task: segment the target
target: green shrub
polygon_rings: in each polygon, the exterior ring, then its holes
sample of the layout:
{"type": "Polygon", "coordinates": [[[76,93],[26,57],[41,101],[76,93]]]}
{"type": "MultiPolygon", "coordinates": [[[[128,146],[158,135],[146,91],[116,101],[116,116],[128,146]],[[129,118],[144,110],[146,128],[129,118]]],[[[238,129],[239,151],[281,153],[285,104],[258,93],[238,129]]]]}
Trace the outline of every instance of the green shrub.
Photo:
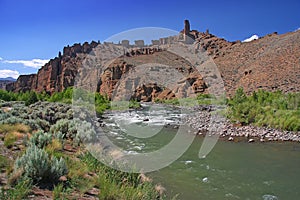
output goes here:
{"type": "Polygon", "coordinates": [[[65,139],[73,141],[73,145],[76,146],[83,142],[87,142],[92,141],[96,134],[92,126],[89,122],[79,120],[79,119],[68,120],[66,119],[62,119],[58,121],[57,122],[57,123],[51,126],[50,131],[55,137],[61,141],[65,139]]]}
{"type": "Polygon", "coordinates": [[[24,119],[18,117],[12,116],[10,116],[10,117],[1,121],[1,124],[15,124],[24,122],[24,119]]]}
{"type": "Polygon", "coordinates": [[[59,177],[63,175],[67,174],[67,168],[65,163],[63,159],[61,157],[59,160],[53,157],[50,159],[48,154],[44,150],[39,148],[35,145],[30,145],[23,156],[16,159],[14,168],[15,172],[19,170],[23,170],[23,176],[32,179],[35,183],[44,182],[49,182],[53,183],[58,181],[59,177]]]}
{"type": "Polygon", "coordinates": [[[37,130],[41,128],[37,122],[36,121],[32,119],[27,119],[29,120],[24,120],[24,124],[25,124],[31,127],[32,130],[37,130]]]}
{"type": "Polygon", "coordinates": [[[96,135],[96,133],[93,126],[92,127],[91,123],[84,121],[74,120],[73,123],[74,123],[74,127],[77,128],[77,133],[74,139],[75,145],[78,145],[83,142],[86,143],[88,143],[92,141],[96,141],[94,139],[96,135]]]}
{"type": "Polygon", "coordinates": [[[252,93],[252,95],[247,96],[244,92],[242,88],[241,88],[236,91],[236,93],[234,97],[228,101],[229,108],[228,117],[233,121],[237,121],[246,124],[254,124],[260,126],[266,126],[285,130],[296,131],[300,130],[299,123],[300,125],[300,93],[294,93],[284,94],[280,91],[274,92],[269,92],[261,90],[252,93]]]}
{"type": "Polygon", "coordinates": [[[58,136],[58,139],[72,139],[72,140],[76,137],[77,131],[74,120],[62,119],[60,120],[58,120],[55,124],[50,127],[50,134],[51,132],[54,136],[58,136]]]}
{"type": "Polygon", "coordinates": [[[43,148],[44,147],[50,143],[51,143],[52,139],[52,135],[49,133],[44,132],[43,130],[39,130],[39,131],[33,134],[30,139],[30,144],[38,146],[39,148],[43,148]]]}
{"type": "Polygon", "coordinates": [[[38,98],[36,93],[34,92],[29,92],[28,97],[25,101],[25,105],[27,106],[34,103],[38,101],[38,98]]]}
{"type": "Polygon", "coordinates": [[[11,92],[9,92],[5,90],[0,89],[0,99],[6,101],[15,101],[17,99],[17,95],[15,93],[11,92]]]}

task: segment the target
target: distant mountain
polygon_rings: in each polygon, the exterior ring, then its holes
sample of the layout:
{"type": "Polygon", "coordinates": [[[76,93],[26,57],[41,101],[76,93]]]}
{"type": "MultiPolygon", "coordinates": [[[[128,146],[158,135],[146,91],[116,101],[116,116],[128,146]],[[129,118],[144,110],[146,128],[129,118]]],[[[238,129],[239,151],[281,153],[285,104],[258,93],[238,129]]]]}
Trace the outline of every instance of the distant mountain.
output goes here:
{"type": "Polygon", "coordinates": [[[18,79],[15,79],[11,77],[8,77],[4,78],[0,78],[0,81],[10,81],[14,82],[18,79]]]}
{"type": "Polygon", "coordinates": [[[0,78],[0,89],[6,90],[4,89],[6,89],[6,85],[10,84],[14,84],[12,83],[16,82],[16,79],[15,79],[11,77],[8,77],[4,78],[0,78]]]}

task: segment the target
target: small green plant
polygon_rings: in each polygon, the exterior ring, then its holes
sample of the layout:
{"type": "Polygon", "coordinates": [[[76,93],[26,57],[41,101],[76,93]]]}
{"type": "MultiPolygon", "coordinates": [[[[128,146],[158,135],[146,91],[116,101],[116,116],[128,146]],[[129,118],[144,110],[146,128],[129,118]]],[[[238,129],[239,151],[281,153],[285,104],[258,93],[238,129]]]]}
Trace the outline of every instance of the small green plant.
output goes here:
{"type": "Polygon", "coordinates": [[[11,148],[15,142],[16,142],[18,138],[16,134],[12,133],[8,133],[7,135],[6,133],[4,140],[4,144],[7,148],[11,148]]]}
{"type": "Polygon", "coordinates": [[[53,190],[53,196],[52,194],[53,200],[58,200],[67,199],[66,197],[65,188],[64,190],[64,185],[60,183],[61,184],[56,185],[53,190]]]}
{"type": "Polygon", "coordinates": [[[0,156],[0,169],[6,169],[4,168],[8,167],[9,163],[9,159],[1,155],[0,156]]]}
{"type": "Polygon", "coordinates": [[[20,181],[12,188],[9,188],[11,189],[5,191],[0,189],[0,199],[3,200],[22,200],[26,199],[31,190],[32,186],[32,183],[30,179],[24,179],[20,181]]]}

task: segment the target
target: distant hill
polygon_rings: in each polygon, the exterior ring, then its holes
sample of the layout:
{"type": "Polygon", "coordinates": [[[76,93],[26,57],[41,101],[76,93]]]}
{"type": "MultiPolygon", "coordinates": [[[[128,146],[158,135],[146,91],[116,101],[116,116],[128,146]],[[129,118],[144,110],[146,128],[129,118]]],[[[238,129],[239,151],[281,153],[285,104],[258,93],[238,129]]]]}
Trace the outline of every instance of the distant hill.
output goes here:
{"type": "Polygon", "coordinates": [[[17,80],[11,77],[7,77],[5,78],[0,78],[0,89],[4,89],[5,90],[6,89],[6,85],[11,84],[12,84],[17,80]]]}
{"type": "Polygon", "coordinates": [[[0,78],[0,81],[12,81],[13,82],[17,80],[18,79],[15,79],[11,77],[7,77],[5,78],[0,78]]]}
{"type": "MultiPolygon", "coordinates": [[[[189,24],[181,33],[195,38],[195,40],[207,53],[213,60],[216,64],[223,79],[227,95],[231,97],[238,87],[243,87],[246,92],[250,93],[259,89],[270,91],[280,90],[284,92],[300,92],[300,64],[299,60],[300,56],[300,31],[292,32],[280,35],[273,33],[249,42],[242,42],[240,41],[230,42],[209,33],[208,31],[204,33],[193,30],[189,30],[189,24]]],[[[179,83],[176,87],[177,97],[189,96],[191,89],[197,93],[206,93],[209,86],[204,81],[210,74],[195,74],[189,63],[181,57],[166,51],[152,47],[145,47],[139,48],[135,47],[128,53],[121,58],[117,59],[105,69],[98,69],[96,66],[94,70],[86,79],[81,81],[87,85],[89,80],[98,80],[97,85],[97,92],[111,96],[118,82],[124,73],[135,70],[134,67],[154,60],[170,66],[187,76],[186,81],[190,84],[179,83]]],[[[82,61],[85,59],[92,49],[99,45],[103,45],[98,42],[86,43],[82,44],[75,44],[71,46],[64,47],[63,53],[59,52],[58,56],[51,60],[40,69],[37,74],[25,75],[21,75],[16,82],[7,85],[5,89],[17,92],[31,90],[39,92],[45,91],[51,94],[57,91],[61,91],[70,86],[74,85],[75,78],[82,65],[82,61]]],[[[168,99],[176,96],[173,93],[154,83],[146,85],[140,86],[135,85],[133,81],[128,79],[125,85],[130,87],[136,93],[132,96],[143,101],[150,101],[156,98],[168,99]],[[126,85],[129,82],[134,85],[126,85]]],[[[156,42],[166,44],[174,38],[162,38],[156,42]]]]}

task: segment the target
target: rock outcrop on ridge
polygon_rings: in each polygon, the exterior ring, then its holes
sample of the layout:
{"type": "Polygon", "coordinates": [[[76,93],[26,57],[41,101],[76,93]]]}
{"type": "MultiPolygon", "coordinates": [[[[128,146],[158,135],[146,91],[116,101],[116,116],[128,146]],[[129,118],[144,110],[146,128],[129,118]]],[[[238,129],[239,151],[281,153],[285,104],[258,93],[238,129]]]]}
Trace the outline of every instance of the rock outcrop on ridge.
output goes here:
{"type": "MultiPolygon", "coordinates": [[[[190,24],[186,19],[184,29],[177,38],[178,40],[189,43],[191,38],[200,46],[213,61],[216,65],[223,80],[227,96],[233,95],[237,88],[242,87],[248,93],[260,89],[271,91],[280,90],[284,92],[300,92],[300,31],[292,32],[280,35],[276,33],[271,34],[250,42],[242,42],[238,41],[232,42],[227,41],[212,34],[207,30],[205,33],[194,30],[190,30],[190,24]]],[[[130,45],[127,39],[120,44],[127,47],[131,50],[123,53],[125,54],[117,59],[104,69],[96,69],[89,76],[90,80],[96,80],[97,91],[110,97],[112,97],[117,90],[121,93],[120,85],[132,91],[130,99],[132,98],[142,101],[153,101],[156,99],[171,99],[175,97],[184,97],[209,92],[209,84],[205,81],[208,74],[202,74],[196,71],[194,67],[183,58],[166,50],[162,47],[177,39],[173,36],[166,38],[162,38],[152,41],[152,45],[144,45],[144,41],[136,41],[136,45],[130,45]],[[153,82],[149,82],[145,84],[135,84],[137,79],[133,79],[127,78],[123,84],[119,82],[128,73],[134,73],[141,64],[154,61],[159,63],[170,66],[171,69],[183,74],[185,78],[184,82],[178,81],[175,86],[171,89],[153,82]]],[[[75,79],[89,53],[101,43],[99,42],[86,43],[82,44],[76,44],[64,48],[63,53],[59,53],[58,57],[52,59],[40,69],[37,74],[27,75],[21,75],[16,82],[6,85],[7,90],[16,92],[32,90],[39,92],[45,92],[50,94],[61,91],[70,86],[74,85],[75,79]]]]}

